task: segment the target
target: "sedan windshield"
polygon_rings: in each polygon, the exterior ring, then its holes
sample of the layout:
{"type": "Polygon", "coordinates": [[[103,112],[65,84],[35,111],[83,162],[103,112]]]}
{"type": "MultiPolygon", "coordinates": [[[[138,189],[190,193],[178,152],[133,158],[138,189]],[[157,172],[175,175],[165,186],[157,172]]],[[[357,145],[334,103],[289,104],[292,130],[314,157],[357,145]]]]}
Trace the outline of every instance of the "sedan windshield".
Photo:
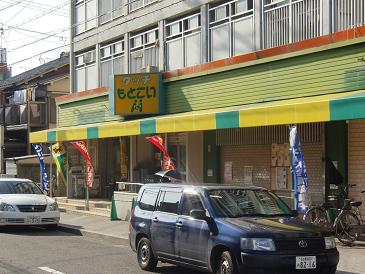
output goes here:
{"type": "Polygon", "coordinates": [[[0,194],[43,194],[39,188],[32,182],[26,181],[1,181],[0,184],[0,194]]]}
{"type": "Polygon", "coordinates": [[[220,217],[227,217],[234,218],[248,216],[261,216],[265,217],[284,216],[291,216],[292,212],[282,200],[273,193],[263,189],[217,189],[213,190],[209,190],[208,193],[209,198],[213,206],[215,213],[220,217]]]}

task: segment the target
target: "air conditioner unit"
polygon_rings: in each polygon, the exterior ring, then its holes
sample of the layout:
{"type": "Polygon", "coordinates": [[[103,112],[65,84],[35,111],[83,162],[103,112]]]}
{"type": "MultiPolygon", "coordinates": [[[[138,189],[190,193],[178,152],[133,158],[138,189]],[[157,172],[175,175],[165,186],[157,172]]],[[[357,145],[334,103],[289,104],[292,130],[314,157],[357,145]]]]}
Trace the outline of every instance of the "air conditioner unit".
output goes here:
{"type": "Polygon", "coordinates": [[[159,71],[158,67],[154,66],[147,66],[145,67],[144,67],[140,69],[140,73],[154,73],[159,72],[159,71]]]}
{"type": "Polygon", "coordinates": [[[83,54],[84,63],[91,63],[95,61],[96,60],[95,51],[90,51],[83,54]]]}

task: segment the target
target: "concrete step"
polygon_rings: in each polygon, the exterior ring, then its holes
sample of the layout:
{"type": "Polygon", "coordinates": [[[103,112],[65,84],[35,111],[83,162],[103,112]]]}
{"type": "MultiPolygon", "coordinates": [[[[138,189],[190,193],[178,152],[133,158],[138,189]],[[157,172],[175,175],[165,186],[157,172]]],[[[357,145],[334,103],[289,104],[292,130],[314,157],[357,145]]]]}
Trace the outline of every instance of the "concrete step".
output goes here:
{"type": "MultiPolygon", "coordinates": [[[[58,204],[69,204],[83,206],[85,205],[85,199],[68,199],[65,197],[56,197],[55,200],[56,200],[58,204]]],[[[111,203],[110,201],[98,200],[89,200],[89,207],[92,208],[100,208],[111,209],[111,203]]]]}
{"type": "Polygon", "coordinates": [[[85,201],[82,203],[71,203],[71,201],[66,202],[62,201],[63,202],[58,201],[58,204],[60,211],[65,212],[75,212],[82,215],[90,215],[101,216],[110,217],[111,212],[111,208],[101,207],[96,207],[92,204],[89,204],[89,209],[87,212],[86,208],[85,201]]]}

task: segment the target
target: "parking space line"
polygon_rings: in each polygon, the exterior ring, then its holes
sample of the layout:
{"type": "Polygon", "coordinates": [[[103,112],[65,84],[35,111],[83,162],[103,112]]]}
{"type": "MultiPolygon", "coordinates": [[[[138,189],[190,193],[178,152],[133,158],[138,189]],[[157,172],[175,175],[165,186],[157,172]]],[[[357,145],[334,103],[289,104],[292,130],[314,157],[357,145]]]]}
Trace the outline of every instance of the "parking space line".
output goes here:
{"type": "Polygon", "coordinates": [[[37,267],[40,269],[47,272],[54,274],[65,274],[65,273],[58,271],[48,267],[37,267]]]}

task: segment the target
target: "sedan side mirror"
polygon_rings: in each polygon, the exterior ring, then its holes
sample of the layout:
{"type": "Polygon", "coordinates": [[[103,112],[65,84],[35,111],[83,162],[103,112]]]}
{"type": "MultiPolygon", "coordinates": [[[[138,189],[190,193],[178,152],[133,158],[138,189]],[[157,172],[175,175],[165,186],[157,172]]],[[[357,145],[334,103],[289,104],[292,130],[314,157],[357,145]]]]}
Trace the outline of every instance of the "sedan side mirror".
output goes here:
{"type": "Polygon", "coordinates": [[[292,213],[293,217],[298,217],[299,215],[298,211],[296,210],[292,210],[292,213]]]}
{"type": "Polygon", "coordinates": [[[195,219],[202,220],[206,220],[207,218],[205,210],[202,210],[194,209],[190,211],[190,216],[195,219]]]}

